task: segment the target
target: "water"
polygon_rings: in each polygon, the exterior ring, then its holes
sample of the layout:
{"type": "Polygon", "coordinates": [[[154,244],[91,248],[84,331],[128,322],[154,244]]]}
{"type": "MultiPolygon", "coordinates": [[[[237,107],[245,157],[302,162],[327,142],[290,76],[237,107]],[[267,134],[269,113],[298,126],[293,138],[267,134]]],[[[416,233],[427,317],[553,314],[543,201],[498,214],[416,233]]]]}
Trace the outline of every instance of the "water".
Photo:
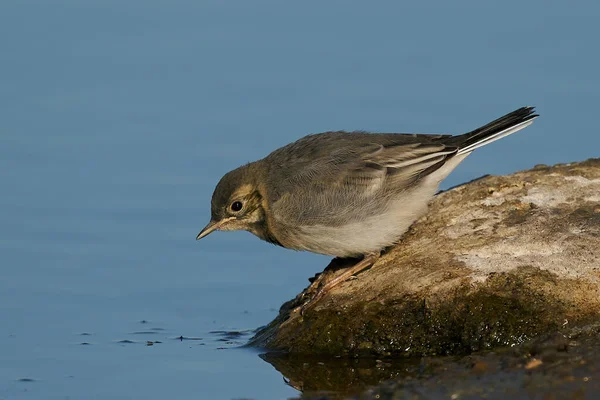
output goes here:
{"type": "Polygon", "coordinates": [[[568,162],[598,156],[597,121],[600,56],[596,50],[598,4],[593,3],[527,2],[510,1],[495,5],[470,0],[449,5],[441,1],[410,5],[392,2],[353,4],[342,2],[144,1],[137,2],[57,0],[53,2],[8,0],[0,8],[0,399],[151,398],[192,397],[216,399],[293,397],[300,395],[254,350],[236,348],[250,336],[247,331],[271,321],[282,302],[294,296],[329,259],[273,247],[245,233],[220,233],[196,243],[194,237],[207,221],[212,188],[223,173],[310,132],[338,129],[387,131],[458,132],[472,129],[522,105],[537,105],[542,117],[529,129],[475,153],[443,184],[447,187],[487,173],[502,174],[544,163],[568,162]],[[244,333],[229,340],[217,331],[244,333]]]}

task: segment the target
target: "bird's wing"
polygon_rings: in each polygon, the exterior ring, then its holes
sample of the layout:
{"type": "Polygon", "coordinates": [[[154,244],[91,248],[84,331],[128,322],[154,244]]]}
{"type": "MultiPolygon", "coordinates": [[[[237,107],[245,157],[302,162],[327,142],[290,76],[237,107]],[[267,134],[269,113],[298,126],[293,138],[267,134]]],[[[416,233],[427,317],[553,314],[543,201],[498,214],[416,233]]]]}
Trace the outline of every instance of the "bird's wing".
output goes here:
{"type": "Polygon", "coordinates": [[[401,190],[407,187],[441,167],[448,157],[453,156],[458,151],[458,147],[449,146],[439,143],[415,143],[404,145],[381,146],[380,150],[372,154],[365,155],[362,159],[366,165],[373,165],[385,170],[386,184],[392,187],[401,190]]]}
{"type": "MultiPolygon", "coordinates": [[[[395,140],[391,140],[389,135],[372,134],[359,136],[354,140],[335,140],[336,147],[330,144],[327,137],[307,143],[291,151],[284,152],[287,156],[283,157],[286,161],[277,166],[270,177],[270,187],[278,188],[270,196],[273,212],[278,220],[283,221],[310,223],[322,223],[345,219],[344,214],[356,212],[368,204],[373,206],[373,200],[387,191],[403,191],[443,165],[447,158],[455,154],[459,148],[432,141],[440,136],[424,136],[419,140],[414,140],[420,136],[408,135],[392,135],[399,137],[395,140]]],[[[354,135],[346,133],[345,139],[354,135]]]]}

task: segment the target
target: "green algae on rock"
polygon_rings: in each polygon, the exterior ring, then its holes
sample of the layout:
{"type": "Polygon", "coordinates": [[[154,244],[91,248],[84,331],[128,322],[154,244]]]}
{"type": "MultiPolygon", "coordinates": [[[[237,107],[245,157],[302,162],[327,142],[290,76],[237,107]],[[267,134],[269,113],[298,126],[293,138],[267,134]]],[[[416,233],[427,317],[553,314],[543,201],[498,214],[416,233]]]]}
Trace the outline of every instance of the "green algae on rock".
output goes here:
{"type": "MultiPolygon", "coordinates": [[[[521,343],[540,334],[565,329],[592,319],[600,314],[600,158],[578,163],[544,166],[506,176],[488,176],[442,193],[431,202],[429,213],[415,224],[398,245],[389,250],[372,268],[333,290],[312,309],[284,323],[292,309],[312,293],[302,293],[293,300],[283,305],[277,318],[256,334],[250,344],[270,349],[293,353],[333,356],[375,356],[465,354],[474,351],[521,343]]],[[[345,261],[334,261],[325,272],[331,280],[345,261]]]]}

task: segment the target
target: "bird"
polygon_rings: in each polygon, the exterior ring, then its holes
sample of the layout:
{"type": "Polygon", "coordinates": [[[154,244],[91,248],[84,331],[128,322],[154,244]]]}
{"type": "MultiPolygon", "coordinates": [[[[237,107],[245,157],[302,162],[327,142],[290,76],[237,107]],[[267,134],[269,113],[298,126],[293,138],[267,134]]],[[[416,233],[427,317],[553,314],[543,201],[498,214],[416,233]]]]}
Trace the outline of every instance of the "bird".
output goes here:
{"type": "Polygon", "coordinates": [[[438,191],[439,184],[473,151],[527,127],[539,116],[533,107],[522,107],[474,130],[460,135],[438,134],[372,133],[361,131],[331,131],[308,135],[276,150],[260,160],[246,164],[225,174],[215,187],[211,201],[211,219],[197,236],[198,241],[214,231],[246,230],[270,243],[290,249],[313,252],[343,259],[355,258],[360,260],[324,284],[320,279],[313,281],[315,295],[300,308],[303,313],[336,286],[374,264],[384,250],[397,243],[413,223],[427,212],[428,204],[438,191]]]}

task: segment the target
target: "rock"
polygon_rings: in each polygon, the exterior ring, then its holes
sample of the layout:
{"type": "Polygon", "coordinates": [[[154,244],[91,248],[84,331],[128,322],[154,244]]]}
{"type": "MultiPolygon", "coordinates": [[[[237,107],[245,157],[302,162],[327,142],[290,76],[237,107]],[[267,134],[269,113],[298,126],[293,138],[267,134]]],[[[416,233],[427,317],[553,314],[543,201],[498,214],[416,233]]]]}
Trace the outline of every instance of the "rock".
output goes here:
{"type": "Polygon", "coordinates": [[[309,400],[348,399],[483,399],[519,399],[523,398],[550,399],[597,399],[600,395],[600,323],[568,329],[564,332],[540,336],[520,345],[459,357],[438,357],[377,359],[369,358],[338,358],[318,359],[292,354],[266,354],[261,356],[282,374],[286,383],[302,392],[301,399],[309,400]]]}
{"type": "MultiPolygon", "coordinates": [[[[583,162],[550,166],[543,165],[507,176],[488,176],[439,194],[431,203],[429,213],[414,224],[398,244],[383,255],[373,267],[337,287],[306,313],[283,323],[293,308],[303,303],[305,292],[283,305],[277,318],[258,332],[251,342],[255,346],[296,354],[336,356],[368,356],[377,357],[464,354],[479,350],[518,344],[543,333],[556,332],[591,321],[600,314],[600,159],[591,159],[583,162]]],[[[332,262],[325,272],[333,277],[345,260],[332,262]]]]}

